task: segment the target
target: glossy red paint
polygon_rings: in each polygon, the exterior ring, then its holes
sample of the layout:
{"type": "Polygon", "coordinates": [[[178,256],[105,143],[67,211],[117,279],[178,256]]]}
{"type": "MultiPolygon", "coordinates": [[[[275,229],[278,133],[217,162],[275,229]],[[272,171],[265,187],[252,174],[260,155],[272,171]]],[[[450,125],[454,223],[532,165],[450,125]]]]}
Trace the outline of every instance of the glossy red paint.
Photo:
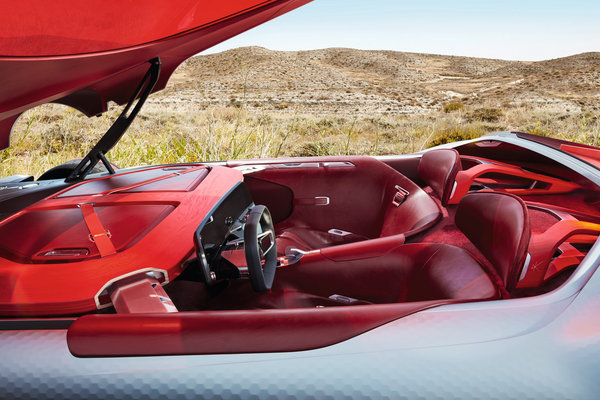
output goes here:
{"type": "MultiPolygon", "coordinates": [[[[167,272],[170,281],[181,273],[181,263],[186,260],[194,249],[193,233],[203,218],[222,197],[243,178],[238,170],[214,166],[206,176],[200,175],[204,179],[192,190],[170,191],[141,191],[144,183],[143,178],[138,187],[139,192],[120,191],[118,186],[98,194],[79,190],[86,185],[98,185],[100,181],[120,181],[124,189],[131,189],[123,175],[105,177],[81,183],[37,203],[13,215],[0,223],[0,230],[8,228],[14,237],[31,237],[26,251],[19,260],[0,258],[0,313],[4,315],[36,315],[80,313],[96,309],[95,297],[107,283],[121,276],[151,268],[167,272]],[[89,234],[78,206],[85,203],[93,203],[101,223],[111,231],[111,239],[118,253],[100,258],[93,242],[89,241],[89,234]],[[55,248],[78,248],[89,246],[90,254],[82,259],[56,261],[50,266],[47,258],[40,260],[37,254],[55,248]],[[21,225],[11,223],[27,217],[33,224],[37,221],[45,228],[47,235],[42,231],[32,237],[32,228],[30,224],[21,225]],[[148,217],[156,214],[145,212],[144,207],[158,207],[159,221],[148,226],[148,217]],[[137,226],[133,231],[137,232],[128,242],[122,234],[137,226]],[[165,216],[161,210],[168,210],[165,216]]],[[[163,167],[127,173],[132,180],[149,172],[163,167]]],[[[186,172],[191,175],[207,167],[191,166],[186,172]]],[[[16,240],[12,252],[19,248],[16,240]]],[[[174,178],[179,176],[167,171],[174,178]]],[[[105,182],[101,185],[115,186],[105,182]]]]}
{"type": "Polygon", "coordinates": [[[89,0],[85,2],[70,0],[57,0],[50,3],[40,0],[26,0],[18,2],[0,2],[0,55],[18,57],[58,56],[108,51],[126,48],[155,41],[211,25],[219,21],[231,18],[278,1],[276,0],[231,0],[226,2],[215,0],[146,0],[142,3],[135,0],[89,0]]]}
{"type": "Polygon", "coordinates": [[[517,135],[517,137],[528,140],[545,145],[564,152],[570,155],[580,159],[588,163],[597,168],[600,168],[600,148],[590,145],[580,143],[576,143],[549,137],[519,132],[511,132],[517,135]]]}
{"type": "MultiPolygon", "coordinates": [[[[548,281],[558,276],[562,272],[568,268],[573,268],[579,265],[586,255],[587,253],[579,250],[570,243],[566,242],[558,246],[558,250],[560,250],[561,254],[550,262],[546,271],[544,278],[544,282],[548,281]]],[[[597,240],[598,236],[592,237],[597,240]]]]}
{"type": "Polygon", "coordinates": [[[569,243],[593,243],[600,232],[600,224],[581,221],[574,219],[566,219],[558,222],[542,233],[532,235],[529,251],[531,256],[531,261],[526,274],[519,282],[517,286],[519,288],[537,287],[567,267],[579,264],[584,255],[569,243]],[[560,255],[553,260],[557,251],[562,245],[563,247],[560,255]]]}
{"type": "Polygon", "coordinates": [[[58,263],[105,257],[128,248],[153,227],[160,222],[176,208],[176,203],[148,203],[106,204],[98,201],[98,203],[77,204],[61,208],[38,209],[31,208],[0,225],[0,235],[4,238],[0,247],[0,256],[9,260],[24,264],[39,263],[58,263]],[[86,255],[74,258],[46,255],[46,253],[68,248],[73,249],[87,249],[86,255]],[[97,226],[89,224],[84,213],[87,207],[91,208],[97,219],[97,226]],[[104,239],[104,242],[96,240],[95,236],[104,239]]]}
{"type": "Polygon", "coordinates": [[[76,320],[67,331],[67,343],[72,354],[79,357],[165,355],[245,353],[295,351],[307,350],[332,345],[409,314],[439,305],[453,303],[458,301],[444,300],[399,304],[344,307],[334,307],[276,310],[213,311],[160,314],[120,315],[87,315],[76,320]]]}
{"type": "Polygon", "coordinates": [[[559,148],[561,150],[577,157],[589,163],[595,167],[600,169],[600,149],[591,147],[585,147],[569,144],[561,144],[559,148]]]}
{"type": "MultiPolygon", "coordinates": [[[[494,191],[501,191],[518,195],[530,195],[547,194],[566,193],[574,191],[581,188],[578,184],[555,178],[545,175],[534,173],[513,165],[490,160],[480,159],[483,163],[459,172],[456,176],[456,189],[447,204],[458,204],[464,195],[468,193],[472,185],[478,181],[484,179],[486,174],[502,175],[510,183],[510,178],[523,178],[532,182],[532,187],[528,188],[498,188],[494,191]],[[541,183],[546,186],[542,188],[536,188],[537,183],[541,183]]],[[[498,180],[492,178],[482,183],[502,183],[502,178],[498,180]]]]}
{"type": "Polygon", "coordinates": [[[57,102],[71,106],[90,116],[106,111],[108,101],[125,104],[147,68],[146,61],[161,57],[162,71],[154,92],[163,89],[175,68],[184,60],[195,54],[242,32],[307,3],[312,0],[265,0],[203,1],[179,0],[172,2],[154,0],[142,3],[135,2],[137,9],[125,8],[122,1],[102,1],[100,6],[94,7],[87,2],[65,0],[49,3],[40,1],[3,2],[4,12],[0,12],[0,27],[2,31],[0,45],[0,148],[8,147],[11,125],[21,113],[35,106],[49,102],[57,102]],[[16,18],[20,14],[28,15],[23,18],[16,18]]]}

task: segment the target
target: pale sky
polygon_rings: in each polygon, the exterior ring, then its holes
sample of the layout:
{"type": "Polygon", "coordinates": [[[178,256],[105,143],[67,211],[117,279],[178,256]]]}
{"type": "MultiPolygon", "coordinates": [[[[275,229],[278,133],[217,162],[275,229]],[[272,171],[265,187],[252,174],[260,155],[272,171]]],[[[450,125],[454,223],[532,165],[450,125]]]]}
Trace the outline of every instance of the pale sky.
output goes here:
{"type": "Polygon", "coordinates": [[[242,46],[260,46],[275,50],[303,50],[334,47],[386,50],[533,61],[555,58],[591,51],[600,51],[600,0],[505,0],[501,1],[469,0],[444,1],[438,0],[315,0],[309,4],[207,50],[203,54],[211,53],[242,46]]]}

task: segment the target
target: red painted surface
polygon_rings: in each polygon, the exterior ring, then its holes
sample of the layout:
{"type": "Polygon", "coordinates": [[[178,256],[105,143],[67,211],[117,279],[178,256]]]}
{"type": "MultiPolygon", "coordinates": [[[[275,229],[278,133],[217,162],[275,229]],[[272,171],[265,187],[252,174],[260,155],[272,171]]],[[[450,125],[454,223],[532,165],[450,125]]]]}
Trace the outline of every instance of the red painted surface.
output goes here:
{"type": "Polygon", "coordinates": [[[195,54],[242,32],[307,3],[312,0],[267,0],[203,1],[179,0],[175,2],[157,1],[140,2],[126,1],[135,5],[128,8],[120,0],[85,2],[71,0],[51,2],[39,1],[2,2],[0,12],[0,85],[0,148],[8,147],[11,124],[23,112],[35,106],[49,102],[57,102],[74,107],[90,116],[106,111],[108,101],[125,104],[147,68],[146,61],[159,56],[162,62],[161,76],[153,91],[163,89],[174,69],[184,60],[195,54]],[[22,13],[27,17],[19,18],[22,13]]]}
{"type": "MultiPolygon", "coordinates": [[[[22,259],[18,261],[0,257],[0,315],[27,315],[66,314],[90,311],[96,308],[94,297],[107,282],[125,274],[147,268],[166,270],[171,281],[181,272],[181,264],[193,250],[193,233],[203,218],[220,199],[238,182],[242,181],[242,174],[236,170],[215,166],[194,190],[179,191],[122,192],[113,190],[98,194],[87,193],[75,196],[63,196],[70,193],[77,193],[80,187],[102,180],[119,179],[118,175],[81,183],[25,209],[8,218],[0,223],[0,231],[8,226],[11,236],[32,239],[26,244],[20,245],[18,239],[13,242],[12,254],[20,249],[22,259]],[[101,223],[111,231],[111,239],[118,253],[99,258],[94,256],[98,254],[77,206],[83,203],[93,203],[101,223]],[[40,263],[37,253],[54,248],[76,248],[89,246],[90,254],[84,259],[48,265],[46,258],[40,263]],[[159,222],[144,229],[154,214],[145,212],[144,207],[158,207],[159,222]],[[44,229],[31,236],[37,220],[44,229]],[[22,225],[11,223],[27,218],[30,223],[22,225]],[[127,242],[128,232],[137,232],[127,242]],[[168,210],[166,217],[161,210],[168,210]]],[[[137,173],[143,176],[144,172],[130,173],[133,179],[137,173]]]]}
{"type": "Polygon", "coordinates": [[[526,274],[519,282],[517,287],[522,288],[540,286],[545,280],[549,279],[565,268],[579,264],[584,255],[580,252],[571,246],[564,247],[564,252],[554,260],[553,259],[557,249],[566,243],[589,243],[594,241],[600,233],[600,224],[581,221],[573,219],[568,219],[559,221],[543,233],[532,235],[529,251],[531,256],[530,264],[526,274]],[[594,235],[591,238],[587,235],[594,235]]]}
{"type": "MultiPolygon", "coordinates": [[[[544,281],[547,281],[557,276],[559,273],[568,268],[577,266],[582,261],[586,254],[585,252],[582,252],[577,249],[570,243],[564,243],[558,246],[558,248],[561,252],[561,254],[550,262],[547,269],[544,277],[544,281]]],[[[599,238],[595,235],[594,241],[599,238]]]]}
{"type": "Polygon", "coordinates": [[[561,144],[559,148],[561,150],[577,157],[589,163],[595,167],[600,169],[600,149],[597,148],[583,147],[570,144],[561,144]]]}
{"type": "Polygon", "coordinates": [[[227,1],[209,0],[146,0],[142,3],[135,0],[89,0],[84,2],[73,0],[56,0],[51,3],[43,0],[25,0],[17,2],[0,2],[0,55],[22,57],[56,56],[107,51],[125,48],[155,41],[202,27],[206,27],[215,23],[269,4],[278,0],[231,0],[227,1]]]}
{"type": "Polygon", "coordinates": [[[350,338],[391,321],[424,309],[458,301],[444,300],[400,304],[277,310],[214,311],[161,314],[121,315],[88,315],[80,318],[73,323],[67,332],[67,343],[72,354],[79,357],[112,356],[211,354],[267,352],[298,351],[317,348],[334,344],[350,338]]]}
{"type": "MultiPolygon", "coordinates": [[[[555,178],[545,175],[534,173],[513,165],[493,161],[489,163],[480,164],[459,172],[456,176],[456,181],[457,185],[454,193],[449,200],[448,204],[458,204],[464,195],[468,193],[471,186],[479,180],[484,179],[486,174],[491,174],[504,176],[500,180],[482,181],[482,183],[493,183],[497,182],[502,183],[502,179],[507,179],[509,183],[516,178],[523,178],[527,180],[540,182],[548,187],[541,188],[513,189],[508,188],[504,189],[494,189],[497,191],[501,191],[518,195],[534,195],[547,194],[566,193],[574,191],[581,188],[578,184],[555,178]]],[[[483,160],[489,162],[492,160],[483,160]]]]}

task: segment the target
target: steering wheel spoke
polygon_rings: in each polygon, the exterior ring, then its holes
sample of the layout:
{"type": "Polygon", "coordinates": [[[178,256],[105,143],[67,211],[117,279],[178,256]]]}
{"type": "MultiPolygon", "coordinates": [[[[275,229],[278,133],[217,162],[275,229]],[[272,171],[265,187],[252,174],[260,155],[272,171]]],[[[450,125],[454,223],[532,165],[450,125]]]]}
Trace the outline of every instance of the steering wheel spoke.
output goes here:
{"type": "Polygon", "coordinates": [[[245,256],[249,275],[253,289],[258,292],[267,291],[271,289],[277,265],[277,255],[275,235],[271,216],[269,210],[263,205],[257,205],[249,212],[244,231],[244,236],[245,256]]]}
{"type": "Polygon", "coordinates": [[[275,243],[275,239],[274,236],[273,231],[269,230],[258,234],[257,239],[257,241],[259,245],[259,255],[262,260],[267,253],[271,250],[275,243]],[[265,251],[265,239],[268,239],[267,245],[268,245],[267,249],[265,251]]]}

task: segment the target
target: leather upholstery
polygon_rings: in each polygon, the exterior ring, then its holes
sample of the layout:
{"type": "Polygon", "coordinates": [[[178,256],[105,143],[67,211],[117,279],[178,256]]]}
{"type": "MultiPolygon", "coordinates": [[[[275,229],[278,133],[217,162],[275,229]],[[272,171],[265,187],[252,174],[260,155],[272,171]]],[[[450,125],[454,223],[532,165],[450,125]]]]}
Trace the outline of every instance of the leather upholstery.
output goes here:
{"type": "Polygon", "coordinates": [[[362,301],[378,303],[410,302],[447,299],[454,300],[478,300],[500,298],[506,291],[500,286],[505,285],[509,292],[515,286],[517,278],[526,256],[530,235],[527,209],[523,201],[516,197],[505,193],[480,192],[466,195],[457,209],[456,224],[490,262],[500,275],[502,282],[497,282],[469,252],[460,247],[437,243],[396,244],[379,239],[337,246],[334,252],[325,248],[318,252],[307,254],[297,263],[279,270],[274,290],[308,293],[326,298],[335,293],[362,301]],[[379,245],[378,251],[372,251],[375,245],[379,245]]]}
{"type": "MultiPolygon", "coordinates": [[[[466,251],[459,247],[443,244],[420,243],[399,245],[389,251],[370,257],[339,261],[328,258],[324,248],[321,253],[305,255],[300,262],[279,270],[273,287],[273,291],[292,291],[312,294],[326,298],[334,293],[364,301],[375,303],[411,302],[424,300],[457,299],[466,300],[499,298],[499,291],[490,278],[475,259],[466,251]]],[[[341,250],[346,246],[354,248],[354,252],[359,252],[358,246],[369,247],[371,241],[337,246],[341,250]]]]}
{"type": "Polygon", "coordinates": [[[419,175],[424,182],[432,188],[433,192],[437,195],[444,207],[447,205],[452,191],[457,173],[462,169],[459,153],[453,149],[435,149],[424,153],[419,164],[418,169],[419,175]]]}
{"type": "Polygon", "coordinates": [[[530,237],[530,228],[528,212],[525,203],[517,197],[511,194],[494,192],[480,192],[465,195],[459,204],[456,215],[456,225],[482,253],[497,271],[508,291],[512,290],[516,285],[522,267],[525,261],[530,237]]]}
{"type": "Polygon", "coordinates": [[[246,176],[249,189],[255,201],[260,198],[260,203],[276,210],[274,218],[277,235],[277,246],[279,254],[285,254],[285,248],[291,246],[304,250],[309,250],[358,241],[400,234],[413,235],[427,229],[437,222],[442,215],[438,204],[416,184],[386,164],[371,157],[326,157],[293,159],[294,168],[282,167],[288,160],[277,160],[246,176]],[[399,207],[393,205],[394,198],[398,192],[397,185],[410,193],[399,207]],[[332,228],[352,233],[342,236],[328,233],[332,228]],[[326,196],[329,200],[329,205],[317,204],[314,199],[322,199],[326,196]],[[335,166],[336,162],[349,163],[343,166],[335,166]]]}
{"type": "Polygon", "coordinates": [[[438,222],[442,215],[441,209],[435,201],[424,191],[415,184],[410,181],[411,185],[402,186],[410,192],[410,193],[404,202],[398,207],[392,205],[392,200],[397,192],[391,181],[387,186],[388,190],[384,197],[384,208],[385,212],[381,231],[378,237],[385,237],[402,233],[407,237],[413,236],[426,230],[438,222]]]}

